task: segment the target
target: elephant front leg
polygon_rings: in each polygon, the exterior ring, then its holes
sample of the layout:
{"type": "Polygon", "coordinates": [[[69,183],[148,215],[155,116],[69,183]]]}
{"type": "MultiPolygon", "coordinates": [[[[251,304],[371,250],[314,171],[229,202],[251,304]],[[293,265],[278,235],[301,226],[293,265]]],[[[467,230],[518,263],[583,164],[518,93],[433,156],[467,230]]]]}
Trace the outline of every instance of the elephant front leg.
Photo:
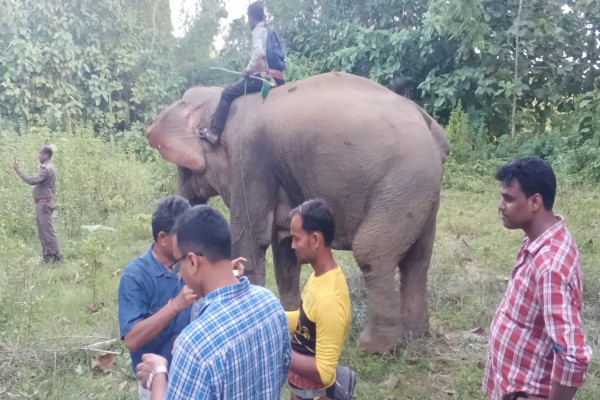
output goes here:
{"type": "MultiPolygon", "coordinates": [[[[236,224],[232,222],[232,236],[233,240],[232,253],[232,258],[243,257],[249,260],[244,264],[245,268],[244,275],[249,279],[251,283],[256,285],[265,286],[266,282],[266,271],[265,266],[266,256],[266,251],[271,243],[264,238],[266,234],[270,234],[270,230],[265,233],[264,230],[252,231],[252,234],[237,234],[236,224]]],[[[243,226],[242,231],[250,231],[247,224],[243,226]]]]}
{"type": "Polygon", "coordinates": [[[299,308],[300,304],[300,293],[299,282],[301,266],[297,259],[295,252],[291,247],[291,238],[286,238],[282,240],[273,239],[272,248],[274,263],[275,277],[282,304],[285,310],[295,310],[299,308]]]}
{"type": "MultiPolygon", "coordinates": [[[[266,282],[265,259],[265,252],[271,244],[273,232],[274,213],[277,202],[277,187],[271,176],[252,160],[249,160],[242,171],[240,165],[232,165],[233,171],[238,171],[243,173],[234,174],[231,189],[230,203],[232,246],[232,257],[241,256],[247,258],[246,273],[251,282],[258,285],[264,286],[266,282]],[[247,172],[249,176],[244,177],[243,172],[247,172]]],[[[251,153],[250,148],[246,150],[251,153]]]]}
{"type": "Polygon", "coordinates": [[[248,196],[249,207],[247,209],[244,204],[239,205],[234,202],[231,208],[232,257],[244,257],[248,260],[245,264],[245,274],[251,283],[262,286],[266,285],[265,255],[266,251],[271,244],[272,232],[272,222],[273,218],[272,211],[265,210],[265,202],[257,200],[250,202],[252,197],[248,196]]]}

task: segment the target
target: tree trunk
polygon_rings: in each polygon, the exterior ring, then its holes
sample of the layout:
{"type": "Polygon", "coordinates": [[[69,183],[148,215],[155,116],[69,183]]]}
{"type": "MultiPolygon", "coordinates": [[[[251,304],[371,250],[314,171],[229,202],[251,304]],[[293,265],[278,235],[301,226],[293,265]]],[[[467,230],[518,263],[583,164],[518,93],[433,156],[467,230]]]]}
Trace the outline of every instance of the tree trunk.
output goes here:
{"type": "Polygon", "coordinates": [[[156,34],[157,34],[156,29],[157,31],[156,22],[156,18],[159,2],[161,0],[154,0],[153,8],[152,13],[152,40],[151,49],[155,48],[154,47],[154,43],[156,34]]]}
{"type": "MultiPolygon", "coordinates": [[[[514,66],[514,83],[516,84],[518,77],[518,67],[519,45],[519,29],[522,7],[522,0],[519,0],[519,6],[517,15],[516,19],[517,29],[515,41],[514,66]]],[[[512,104],[511,127],[511,136],[513,140],[515,139],[516,117],[516,106],[517,96],[516,91],[513,94],[512,104]]]]}

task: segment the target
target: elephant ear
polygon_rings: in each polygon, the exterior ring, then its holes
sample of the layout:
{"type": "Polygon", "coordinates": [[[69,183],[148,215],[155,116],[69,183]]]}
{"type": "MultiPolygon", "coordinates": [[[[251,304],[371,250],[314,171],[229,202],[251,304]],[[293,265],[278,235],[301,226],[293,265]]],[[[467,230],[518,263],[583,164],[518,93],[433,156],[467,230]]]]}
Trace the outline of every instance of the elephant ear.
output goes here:
{"type": "Polygon", "coordinates": [[[160,114],[156,120],[147,130],[146,136],[150,146],[158,150],[163,159],[183,167],[185,167],[197,172],[204,172],[206,165],[203,145],[197,133],[198,117],[195,112],[196,110],[183,100],[179,100],[171,105],[160,114]]]}

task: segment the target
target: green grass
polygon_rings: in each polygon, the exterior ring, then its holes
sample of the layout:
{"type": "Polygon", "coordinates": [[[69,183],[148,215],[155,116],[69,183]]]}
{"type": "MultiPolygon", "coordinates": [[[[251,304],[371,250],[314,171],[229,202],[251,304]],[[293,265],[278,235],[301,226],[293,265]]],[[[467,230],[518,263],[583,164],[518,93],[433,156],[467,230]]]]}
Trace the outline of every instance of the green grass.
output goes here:
{"type": "MultiPolygon", "coordinates": [[[[66,258],[59,267],[50,267],[40,262],[29,188],[19,182],[10,170],[11,152],[24,151],[33,158],[40,136],[9,142],[0,137],[0,182],[4,203],[0,215],[0,399],[137,399],[137,384],[130,371],[130,357],[120,342],[110,349],[121,353],[109,374],[91,371],[91,357],[97,354],[76,349],[86,344],[118,337],[117,292],[121,269],[131,260],[146,250],[151,240],[149,216],[158,198],[171,191],[172,168],[162,163],[141,164],[122,155],[109,154],[114,148],[89,138],[74,138],[61,142],[62,153],[57,153],[61,197],[57,222],[59,236],[66,258]],[[101,233],[92,244],[80,228],[81,224],[101,224],[113,227],[117,231],[101,233]],[[86,165],[86,158],[80,154],[90,145],[100,146],[85,178],[81,171],[86,165]],[[91,201],[81,188],[91,189],[93,183],[106,189],[95,191],[102,201],[91,201]],[[96,301],[105,305],[94,315],[85,307],[96,301]],[[99,264],[95,281],[89,269],[94,257],[99,264]],[[95,284],[98,293],[94,301],[92,289],[95,284]]],[[[439,213],[437,237],[429,277],[429,296],[431,315],[431,334],[426,338],[409,341],[386,355],[366,355],[357,349],[357,337],[366,315],[363,286],[359,271],[349,253],[341,252],[335,254],[344,268],[351,286],[354,312],[353,326],[341,362],[358,370],[357,399],[482,399],[481,384],[487,345],[487,338],[469,333],[477,328],[487,329],[505,288],[521,238],[521,232],[504,230],[496,212],[498,197],[496,184],[491,179],[478,182],[475,191],[444,189],[439,213]]],[[[585,271],[584,328],[597,353],[600,337],[600,259],[598,238],[600,234],[599,188],[571,187],[562,181],[555,210],[564,216],[580,247],[585,271]]],[[[600,363],[594,359],[590,367],[588,381],[578,395],[578,399],[597,399],[600,392],[600,363]]],[[[268,260],[268,286],[275,291],[271,256],[268,260]]],[[[305,266],[303,273],[305,278],[311,270],[305,266]]]]}

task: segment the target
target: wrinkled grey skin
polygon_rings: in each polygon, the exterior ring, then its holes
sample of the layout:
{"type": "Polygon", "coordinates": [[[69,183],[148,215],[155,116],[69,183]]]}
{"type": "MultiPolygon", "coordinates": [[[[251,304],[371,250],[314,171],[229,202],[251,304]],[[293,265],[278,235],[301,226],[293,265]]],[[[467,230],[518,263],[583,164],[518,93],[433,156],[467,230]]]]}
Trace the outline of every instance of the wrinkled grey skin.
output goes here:
{"type": "Polygon", "coordinates": [[[147,132],[150,145],[159,150],[163,158],[179,165],[179,193],[195,203],[203,202],[211,196],[221,195],[230,210],[234,257],[242,255],[249,259],[245,274],[256,284],[265,285],[265,251],[272,246],[276,279],[282,302],[287,309],[298,308],[300,296],[299,280],[300,266],[291,247],[288,211],[308,199],[319,197],[325,199],[337,220],[333,248],[352,251],[366,281],[369,322],[360,337],[360,347],[369,352],[382,352],[394,346],[407,334],[418,336],[428,332],[427,275],[432,251],[444,161],[450,150],[442,129],[434,120],[414,103],[367,79],[343,73],[327,73],[273,89],[263,104],[258,93],[242,97],[234,103],[220,144],[214,146],[198,138],[196,132],[210,123],[221,89],[197,87],[189,89],[182,98],[164,110],[147,132]],[[394,278],[398,269],[402,275],[399,289],[394,278]]]}

